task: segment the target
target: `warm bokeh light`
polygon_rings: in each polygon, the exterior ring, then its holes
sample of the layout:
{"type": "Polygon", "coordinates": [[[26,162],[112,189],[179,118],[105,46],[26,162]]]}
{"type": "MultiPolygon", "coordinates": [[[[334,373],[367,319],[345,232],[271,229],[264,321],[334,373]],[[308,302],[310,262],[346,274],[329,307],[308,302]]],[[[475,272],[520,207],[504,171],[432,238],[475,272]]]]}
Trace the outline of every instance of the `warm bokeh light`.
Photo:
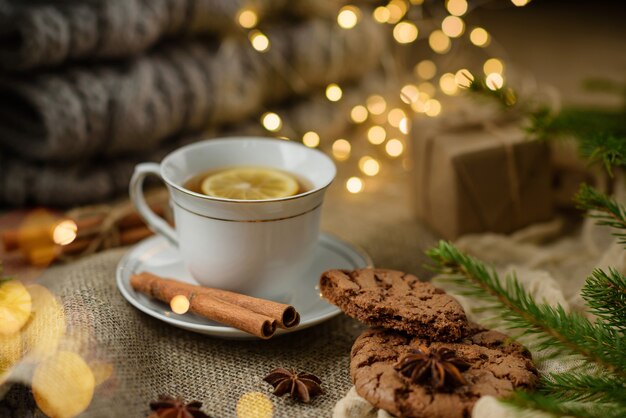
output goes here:
{"type": "Polygon", "coordinates": [[[436,75],[437,69],[436,65],[433,61],[429,60],[423,60],[416,65],[414,70],[417,76],[423,79],[428,80],[432,79],[436,75]]]}
{"type": "Polygon", "coordinates": [[[184,295],[175,295],[170,301],[170,307],[173,312],[177,314],[184,314],[188,312],[190,307],[190,302],[188,298],[184,295]]]}
{"type": "Polygon", "coordinates": [[[426,102],[425,107],[425,113],[427,116],[434,117],[440,114],[441,110],[441,105],[439,101],[435,99],[431,99],[426,102]]]}
{"type": "Polygon", "coordinates": [[[344,161],[348,159],[351,153],[351,144],[347,140],[343,139],[338,139],[332,143],[332,152],[335,159],[339,161],[344,161]]]}
{"type": "Polygon", "coordinates": [[[369,156],[363,156],[359,161],[359,168],[365,175],[370,176],[374,176],[378,174],[380,170],[380,166],[379,162],[375,159],[369,156]]]}
{"type": "Polygon", "coordinates": [[[307,147],[314,148],[320,145],[320,138],[318,134],[316,132],[312,131],[308,131],[303,135],[302,140],[303,144],[307,146],[307,147]]]}
{"type": "Polygon", "coordinates": [[[266,35],[261,32],[257,30],[250,31],[249,38],[251,43],[254,49],[260,52],[268,51],[270,44],[269,40],[266,35]]]}
{"type": "Polygon", "coordinates": [[[375,126],[370,127],[367,133],[367,137],[369,142],[375,145],[381,144],[385,141],[387,134],[385,130],[382,126],[375,125],[375,126]]]}
{"type": "Polygon", "coordinates": [[[495,91],[503,87],[504,84],[504,80],[501,74],[497,73],[492,73],[488,74],[485,81],[488,88],[495,91]]]}
{"type": "Polygon", "coordinates": [[[376,21],[380,23],[386,23],[389,19],[391,15],[389,10],[388,8],[383,6],[380,6],[375,8],[373,12],[373,16],[376,21]]]}
{"type": "Polygon", "coordinates": [[[483,66],[483,70],[485,74],[495,73],[502,74],[504,70],[504,65],[501,60],[500,60],[496,58],[491,58],[487,60],[486,60],[483,66]]]}
{"type": "Polygon", "coordinates": [[[353,122],[357,123],[361,123],[368,119],[368,111],[366,107],[361,105],[357,105],[352,108],[351,111],[350,115],[353,122]]]}
{"type": "Polygon", "coordinates": [[[466,0],[448,0],[446,4],[446,7],[450,14],[457,16],[461,16],[466,13],[468,8],[468,4],[466,0]]]}
{"type": "Polygon", "coordinates": [[[369,112],[375,115],[379,115],[385,112],[387,105],[385,100],[382,96],[378,95],[373,95],[368,97],[366,101],[366,105],[369,112]]]}
{"type": "Polygon", "coordinates": [[[281,129],[282,125],[282,121],[280,117],[276,113],[268,112],[262,115],[261,120],[262,124],[267,131],[275,132],[281,129]]]}
{"type": "Polygon", "coordinates": [[[474,77],[471,72],[467,69],[464,68],[459,70],[455,73],[455,81],[458,86],[466,88],[469,87],[470,83],[474,80],[474,77]]]}
{"type": "Polygon", "coordinates": [[[326,91],[326,96],[330,101],[335,102],[339,101],[341,98],[343,94],[342,90],[337,84],[333,83],[327,86],[326,91]]]}
{"type": "Polygon", "coordinates": [[[488,45],[490,41],[490,35],[485,29],[480,27],[475,27],[470,33],[470,41],[475,45],[480,47],[484,47],[488,45]]]}
{"type": "Polygon", "coordinates": [[[462,35],[465,29],[465,25],[463,21],[460,17],[454,16],[447,16],[442,22],[442,30],[448,37],[456,38],[462,35]]]}
{"type": "Polygon", "coordinates": [[[360,10],[356,6],[348,5],[341,8],[338,14],[337,19],[339,26],[345,29],[350,29],[354,27],[358,23],[360,16],[360,10]]]}
{"type": "Polygon", "coordinates": [[[237,20],[240,25],[244,28],[250,29],[256,26],[258,22],[258,17],[256,13],[252,10],[244,8],[240,10],[237,16],[237,20]]]}
{"type": "Polygon", "coordinates": [[[386,143],[385,148],[385,150],[388,155],[395,158],[396,157],[400,156],[403,152],[404,151],[404,147],[401,141],[397,139],[391,139],[386,143]]]}
{"type": "Polygon", "coordinates": [[[273,418],[273,406],[272,402],[267,395],[259,392],[248,392],[241,396],[238,401],[236,407],[236,414],[237,418],[273,418]]]}
{"type": "Polygon", "coordinates": [[[419,93],[419,90],[417,86],[411,84],[407,84],[401,88],[400,94],[400,98],[404,103],[409,104],[413,102],[418,99],[417,98],[419,93]]]}
{"type": "Polygon", "coordinates": [[[451,73],[445,73],[440,77],[439,81],[439,85],[443,93],[450,95],[455,95],[458,91],[458,86],[455,79],[455,75],[451,73]]]}
{"type": "Polygon", "coordinates": [[[408,9],[407,3],[403,0],[392,0],[388,3],[387,8],[389,12],[389,18],[387,19],[387,23],[394,24],[398,22],[403,18],[406,13],[408,9]]]}
{"type": "Polygon", "coordinates": [[[418,85],[418,88],[420,93],[424,93],[431,97],[435,95],[436,93],[436,88],[432,83],[428,82],[423,82],[418,85]]]}
{"type": "Polygon", "coordinates": [[[73,242],[77,235],[77,230],[78,228],[76,224],[73,220],[63,220],[56,225],[53,230],[52,236],[55,243],[59,245],[67,245],[73,242]]]}
{"type": "Polygon", "coordinates": [[[346,182],[346,188],[349,192],[354,194],[359,193],[362,191],[364,187],[363,182],[359,177],[350,177],[346,182]]]}
{"type": "Polygon", "coordinates": [[[437,53],[443,54],[449,51],[451,47],[451,42],[449,37],[444,33],[440,30],[434,30],[429,36],[429,44],[432,50],[437,53]]]}
{"type": "Polygon", "coordinates": [[[410,43],[416,40],[418,36],[418,29],[413,23],[405,21],[400,22],[394,27],[393,32],[394,39],[399,43],[404,44],[410,43]]]}
{"type": "Polygon", "coordinates": [[[401,133],[405,134],[405,135],[409,133],[410,129],[410,124],[409,119],[405,117],[401,120],[399,125],[398,127],[401,133]]]}
{"type": "Polygon", "coordinates": [[[0,281],[0,335],[10,335],[19,332],[27,322],[32,312],[32,299],[30,294],[22,283],[17,280],[0,281]]]}
{"type": "Polygon", "coordinates": [[[392,126],[394,127],[398,127],[402,119],[406,117],[406,113],[401,109],[399,108],[395,108],[390,110],[387,116],[388,123],[392,126]]]}
{"type": "Polygon", "coordinates": [[[511,0],[511,1],[514,5],[518,7],[522,7],[526,5],[531,1],[529,0],[511,0]]]}

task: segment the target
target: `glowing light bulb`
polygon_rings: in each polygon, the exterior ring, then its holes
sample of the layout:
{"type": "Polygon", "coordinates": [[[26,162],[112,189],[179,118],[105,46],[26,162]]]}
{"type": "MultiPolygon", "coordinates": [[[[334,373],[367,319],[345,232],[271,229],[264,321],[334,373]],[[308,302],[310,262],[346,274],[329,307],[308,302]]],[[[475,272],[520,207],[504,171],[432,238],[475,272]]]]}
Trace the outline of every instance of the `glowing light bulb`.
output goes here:
{"type": "Polygon", "coordinates": [[[434,62],[429,60],[424,60],[415,65],[414,71],[417,76],[425,80],[429,80],[433,78],[436,74],[437,68],[434,62]]]}
{"type": "Polygon", "coordinates": [[[366,107],[361,105],[357,105],[352,108],[350,115],[353,122],[357,123],[361,123],[368,119],[368,111],[366,107]]]}
{"type": "Polygon", "coordinates": [[[455,95],[458,91],[458,86],[455,79],[455,75],[451,73],[445,73],[440,77],[439,81],[439,85],[443,93],[450,95],[455,95]]]}
{"type": "Polygon", "coordinates": [[[417,98],[419,93],[419,90],[417,86],[411,84],[407,84],[401,88],[400,94],[400,98],[404,103],[409,104],[413,102],[418,99],[417,98]]]}
{"type": "Polygon", "coordinates": [[[190,307],[190,302],[188,298],[184,295],[175,295],[170,301],[170,307],[173,312],[177,314],[183,314],[187,313],[190,307]]]}
{"type": "Polygon", "coordinates": [[[318,146],[320,142],[320,138],[319,136],[316,132],[312,131],[307,131],[303,136],[302,140],[303,144],[307,146],[307,147],[314,148],[318,146]]]}
{"type": "Polygon", "coordinates": [[[387,116],[387,119],[390,125],[394,127],[398,127],[399,126],[402,119],[406,117],[406,116],[405,112],[401,109],[399,108],[395,108],[390,110],[387,116]]]}
{"type": "Polygon", "coordinates": [[[441,105],[439,101],[435,99],[431,99],[426,102],[426,108],[425,113],[427,116],[434,117],[440,114],[441,110],[441,105]]]}
{"type": "Polygon", "coordinates": [[[375,115],[379,115],[383,113],[386,109],[387,105],[385,100],[382,96],[378,95],[373,95],[368,97],[366,101],[366,105],[369,112],[375,115]]]}
{"type": "Polygon", "coordinates": [[[404,151],[404,147],[401,141],[397,139],[391,139],[386,143],[385,148],[385,150],[388,155],[395,158],[396,157],[400,156],[403,152],[404,151]]]}
{"type": "Polygon", "coordinates": [[[260,52],[264,52],[268,50],[270,46],[269,38],[261,32],[257,30],[250,31],[249,38],[251,43],[254,49],[260,52]]]}
{"type": "Polygon", "coordinates": [[[261,120],[262,124],[267,131],[275,132],[281,129],[282,125],[282,121],[280,117],[276,113],[268,112],[262,115],[261,120]]]}
{"type": "Polygon", "coordinates": [[[339,101],[341,98],[343,93],[341,88],[337,85],[337,84],[333,83],[327,86],[326,91],[326,96],[330,101],[335,102],[339,101]]]}
{"type": "Polygon", "coordinates": [[[363,156],[359,161],[359,168],[365,175],[370,176],[374,176],[378,174],[380,170],[380,165],[378,161],[373,158],[369,156],[363,156]]]}
{"type": "Polygon", "coordinates": [[[448,37],[456,38],[462,35],[465,29],[465,25],[463,21],[460,17],[456,16],[447,16],[442,22],[442,30],[448,37]]]}
{"type": "Polygon", "coordinates": [[[504,64],[499,59],[495,58],[491,58],[491,59],[486,60],[483,66],[484,73],[486,74],[495,73],[502,74],[504,70],[504,64]]]}
{"type": "Polygon", "coordinates": [[[341,8],[338,14],[337,19],[339,26],[345,29],[350,29],[355,27],[359,20],[360,16],[360,9],[352,5],[348,5],[341,8]]]}
{"type": "Polygon", "coordinates": [[[244,8],[240,10],[237,16],[237,21],[241,27],[249,29],[253,28],[257,25],[258,21],[258,17],[256,13],[252,10],[244,8]]]}
{"type": "Polygon", "coordinates": [[[448,0],[446,4],[446,7],[450,14],[457,16],[461,16],[467,12],[468,6],[468,5],[466,0],[448,0]]]}
{"type": "Polygon", "coordinates": [[[407,119],[406,117],[401,120],[399,125],[398,127],[401,133],[405,134],[406,135],[409,133],[410,129],[410,124],[408,118],[407,119]]]}
{"type": "Polygon", "coordinates": [[[367,136],[369,142],[375,145],[381,144],[385,141],[387,134],[385,129],[381,126],[375,125],[368,129],[367,136]]]}
{"type": "Polygon", "coordinates": [[[429,36],[429,45],[433,51],[440,54],[444,54],[450,50],[451,46],[451,42],[449,37],[444,33],[440,30],[434,30],[429,36]]]}
{"type": "Polygon", "coordinates": [[[350,177],[346,182],[346,189],[351,193],[355,194],[359,193],[363,190],[364,186],[363,185],[363,181],[358,177],[350,177]]]}
{"type": "Polygon", "coordinates": [[[376,21],[380,23],[386,23],[389,19],[391,15],[391,14],[388,8],[383,6],[378,6],[373,12],[373,16],[376,21]]]}
{"type": "Polygon", "coordinates": [[[398,43],[405,44],[410,43],[416,40],[418,36],[418,29],[412,22],[402,21],[395,26],[393,30],[393,35],[395,39],[398,43]]]}
{"type": "Polygon", "coordinates": [[[470,33],[470,41],[475,45],[480,47],[484,47],[488,45],[490,41],[490,36],[488,32],[484,29],[480,27],[475,27],[470,33]]]}
{"type": "Polygon", "coordinates": [[[77,224],[72,220],[64,220],[55,225],[53,230],[52,235],[53,240],[56,244],[64,246],[69,244],[73,242],[77,236],[77,224]]]}
{"type": "Polygon", "coordinates": [[[501,74],[497,73],[491,73],[489,74],[488,74],[485,81],[487,86],[490,90],[497,90],[503,87],[504,81],[504,80],[501,74]]]}
{"type": "Polygon", "coordinates": [[[339,161],[343,161],[348,159],[351,153],[351,144],[347,140],[343,139],[338,139],[333,142],[332,149],[333,156],[339,161]]]}

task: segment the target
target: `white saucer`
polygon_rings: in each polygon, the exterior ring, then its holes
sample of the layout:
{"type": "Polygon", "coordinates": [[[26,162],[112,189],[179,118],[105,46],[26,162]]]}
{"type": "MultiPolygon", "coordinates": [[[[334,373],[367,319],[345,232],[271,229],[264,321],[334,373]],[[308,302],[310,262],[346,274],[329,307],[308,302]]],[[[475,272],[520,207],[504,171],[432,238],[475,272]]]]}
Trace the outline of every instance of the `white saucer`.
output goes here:
{"type": "MultiPolygon", "coordinates": [[[[253,339],[256,338],[244,332],[192,314],[179,315],[172,312],[167,305],[134,291],[130,284],[130,275],[146,271],[162,276],[190,283],[197,284],[183,265],[177,249],[160,236],[153,236],[142,241],[130,249],[119,262],[116,274],[117,285],[124,298],[139,310],[153,317],[175,326],[191,331],[218,337],[232,339],[253,339]]],[[[291,295],[286,295],[278,301],[294,306],[302,316],[299,326],[289,330],[278,329],[276,335],[307,328],[327,320],[337,315],[341,310],[320,298],[318,286],[318,281],[322,272],[329,269],[353,269],[373,266],[372,261],[366,253],[339,239],[322,233],[319,238],[312,266],[305,273],[294,279],[302,283],[298,286],[293,286],[299,293],[291,295]]]]}

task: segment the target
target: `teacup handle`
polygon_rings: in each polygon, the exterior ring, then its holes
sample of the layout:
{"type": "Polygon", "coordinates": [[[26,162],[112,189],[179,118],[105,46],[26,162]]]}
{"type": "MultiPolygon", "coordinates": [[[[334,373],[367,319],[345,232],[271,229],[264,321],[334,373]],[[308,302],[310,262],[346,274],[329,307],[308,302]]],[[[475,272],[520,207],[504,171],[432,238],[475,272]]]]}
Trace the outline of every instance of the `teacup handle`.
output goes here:
{"type": "Polygon", "coordinates": [[[154,213],[146,202],[143,192],[143,185],[145,177],[151,174],[161,178],[160,171],[160,165],[155,163],[142,163],[137,165],[131,178],[129,187],[130,197],[139,214],[150,228],[150,229],[166,238],[173,245],[178,246],[178,240],[176,232],[166,221],[154,213]]]}

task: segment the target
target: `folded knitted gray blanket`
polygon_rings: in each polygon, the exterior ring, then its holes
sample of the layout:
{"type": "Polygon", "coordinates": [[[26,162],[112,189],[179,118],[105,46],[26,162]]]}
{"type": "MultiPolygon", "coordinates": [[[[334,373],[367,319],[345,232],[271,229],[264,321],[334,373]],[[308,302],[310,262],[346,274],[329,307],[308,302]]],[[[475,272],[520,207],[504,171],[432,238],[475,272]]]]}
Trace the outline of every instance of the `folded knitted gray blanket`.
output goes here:
{"type": "Polygon", "coordinates": [[[289,16],[309,17],[332,16],[341,5],[341,0],[130,0],[60,0],[52,1],[30,0],[0,0],[0,67],[12,70],[21,70],[60,64],[70,60],[83,60],[89,58],[114,58],[134,55],[149,48],[161,39],[188,34],[233,32],[238,29],[236,18],[238,11],[247,6],[256,12],[260,18],[278,13],[289,16]]]}
{"type": "Polygon", "coordinates": [[[258,112],[267,105],[297,94],[303,94],[332,82],[344,82],[360,78],[376,66],[385,42],[385,31],[365,14],[353,30],[342,30],[335,22],[321,19],[308,21],[292,27],[278,28],[267,32],[272,45],[265,54],[253,50],[246,39],[227,38],[218,44],[189,41],[161,47],[157,51],[124,64],[113,64],[69,69],[61,73],[48,73],[0,80],[0,145],[23,158],[47,162],[84,161],[95,156],[113,156],[153,149],[169,137],[244,119],[258,112]]]}

